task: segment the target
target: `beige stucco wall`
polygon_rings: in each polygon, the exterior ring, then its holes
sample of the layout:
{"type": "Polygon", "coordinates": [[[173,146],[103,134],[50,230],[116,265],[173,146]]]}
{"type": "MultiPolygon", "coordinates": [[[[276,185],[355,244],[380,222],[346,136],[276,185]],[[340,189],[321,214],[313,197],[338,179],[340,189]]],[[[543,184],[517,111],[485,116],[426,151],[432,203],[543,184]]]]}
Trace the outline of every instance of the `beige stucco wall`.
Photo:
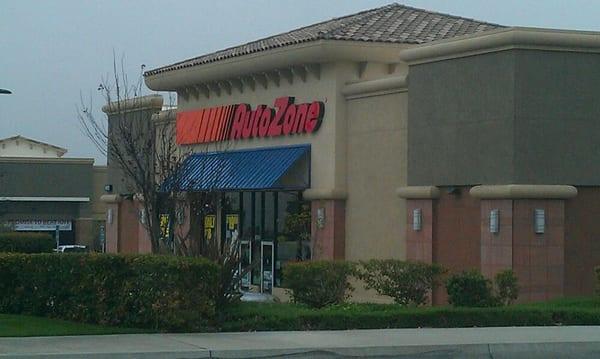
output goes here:
{"type": "MultiPolygon", "coordinates": [[[[273,108],[273,101],[280,96],[295,96],[295,103],[321,101],[325,103],[325,112],[321,128],[313,134],[242,140],[231,143],[184,146],[184,152],[217,151],[304,144],[311,144],[311,192],[319,194],[335,193],[346,199],[345,238],[345,256],[348,261],[375,258],[405,258],[405,202],[396,195],[395,189],[406,184],[406,156],[407,95],[404,89],[396,89],[375,93],[347,96],[343,94],[348,85],[377,79],[406,76],[407,67],[403,64],[392,66],[386,63],[360,63],[349,61],[322,63],[319,79],[309,72],[305,82],[294,75],[292,84],[282,77],[278,86],[270,80],[266,89],[257,83],[254,91],[245,85],[242,92],[233,86],[230,94],[222,90],[220,96],[211,91],[208,98],[202,93],[178,96],[178,111],[186,111],[223,105],[247,103],[254,109],[261,103],[273,108]]],[[[354,283],[356,290],[353,295],[353,301],[388,302],[389,298],[378,297],[373,291],[365,291],[361,283],[354,283]]]]}
{"type": "Polygon", "coordinates": [[[296,103],[311,102],[316,100],[325,102],[325,115],[319,131],[313,134],[242,140],[231,143],[189,146],[186,150],[198,151],[215,150],[227,150],[311,143],[311,190],[326,193],[333,190],[346,194],[346,230],[345,255],[347,260],[355,260],[371,258],[405,258],[405,202],[395,194],[395,189],[406,184],[406,160],[407,92],[402,89],[375,94],[358,95],[347,98],[341,93],[348,84],[394,76],[406,75],[407,67],[401,63],[390,70],[390,65],[379,63],[334,62],[321,65],[320,80],[309,73],[305,83],[295,76],[292,84],[282,78],[278,87],[270,80],[266,89],[257,84],[254,91],[245,86],[243,92],[233,87],[231,94],[223,92],[218,96],[212,92],[208,99],[203,95],[178,98],[178,112],[228,104],[249,103],[253,109],[260,104],[273,105],[274,99],[283,96],[295,96],[296,103]]]}
{"type": "Polygon", "coordinates": [[[347,179],[349,195],[346,204],[346,260],[356,260],[374,258],[405,258],[405,201],[395,195],[395,189],[406,184],[406,162],[407,154],[406,137],[407,115],[407,92],[397,93],[359,98],[348,100],[348,162],[347,179]]]}
{"type": "Polygon", "coordinates": [[[216,96],[212,91],[209,99],[201,94],[198,99],[192,96],[187,100],[180,96],[178,98],[178,111],[183,111],[225,105],[244,103],[249,103],[253,111],[257,105],[264,104],[272,108],[275,99],[284,96],[294,96],[296,104],[317,101],[322,101],[325,105],[324,117],[320,128],[316,133],[266,138],[243,139],[234,142],[191,146],[186,148],[194,151],[219,150],[233,150],[250,148],[267,147],[301,144],[310,144],[312,153],[311,158],[311,188],[325,191],[338,190],[345,191],[345,148],[344,135],[336,136],[336,132],[345,131],[344,105],[338,95],[338,90],[343,84],[343,68],[351,65],[329,63],[321,65],[320,79],[309,73],[304,83],[299,77],[294,77],[291,84],[282,77],[278,86],[270,80],[266,89],[257,83],[254,91],[244,85],[243,93],[233,87],[231,95],[221,91],[221,96],[216,96]]]}

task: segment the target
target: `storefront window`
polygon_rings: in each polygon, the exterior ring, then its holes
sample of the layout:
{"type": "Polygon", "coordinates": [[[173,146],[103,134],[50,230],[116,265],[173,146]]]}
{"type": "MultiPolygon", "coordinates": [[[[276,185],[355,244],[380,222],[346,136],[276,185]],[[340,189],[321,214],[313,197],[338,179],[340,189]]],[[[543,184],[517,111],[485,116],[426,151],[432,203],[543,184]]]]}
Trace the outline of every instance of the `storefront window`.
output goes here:
{"type": "Polygon", "coordinates": [[[252,280],[252,273],[250,270],[252,266],[252,213],[252,200],[250,192],[240,192],[240,206],[241,210],[240,215],[240,236],[241,240],[240,244],[241,256],[241,264],[243,272],[241,283],[242,289],[248,290],[252,280]]]}
{"type": "Polygon", "coordinates": [[[253,208],[252,193],[248,192],[242,192],[242,211],[241,215],[242,227],[241,225],[242,233],[242,239],[244,240],[251,241],[253,238],[253,208]]]}
{"type": "Polygon", "coordinates": [[[310,229],[310,207],[308,202],[302,202],[300,192],[243,192],[239,194],[231,193],[226,194],[223,208],[225,235],[228,235],[230,227],[235,229],[234,222],[239,219],[238,234],[241,239],[241,245],[243,266],[251,268],[249,275],[242,280],[244,289],[251,285],[261,286],[261,263],[265,276],[270,277],[263,283],[264,289],[268,291],[272,285],[282,286],[282,269],[286,262],[307,260],[311,258],[310,229]],[[266,250],[270,252],[274,247],[274,257],[264,258],[260,254],[266,250]],[[235,208],[241,209],[237,214],[237,218],[232,218],[236,213],[235,208]],[[273,268],[275,275],[273,279],[273,268]]]}
{"type": "Polygon", "coordinates": [[[275,206],[274,199],[275,196],[273,192],[265,192],[264,195],[264,209],[265,207],[264,214],[264,240],[274,241],[275,239],[275,206]]]}
{"type": "Polygon", "coordinates": [[[303,202],[297,192],[278,192],[278,238],[276,260],[276,271],[275,286],[285,286],[282,270],[286,263],[293,261],[301,261],[311,259],[310,224],[310,206],[308,202],[303,202]]]}
{"type": "Polygon", "coordinates": [[[260,272],[261,252],[262,229],[263,217],[263,193],[259,192],[252,192],[251,195],[254,210],[252,213],[253,222],[252,223],[253,232],[252,245],[252,284],[256,285],[260,285],[260,281],[261,277],[260,272]]]}

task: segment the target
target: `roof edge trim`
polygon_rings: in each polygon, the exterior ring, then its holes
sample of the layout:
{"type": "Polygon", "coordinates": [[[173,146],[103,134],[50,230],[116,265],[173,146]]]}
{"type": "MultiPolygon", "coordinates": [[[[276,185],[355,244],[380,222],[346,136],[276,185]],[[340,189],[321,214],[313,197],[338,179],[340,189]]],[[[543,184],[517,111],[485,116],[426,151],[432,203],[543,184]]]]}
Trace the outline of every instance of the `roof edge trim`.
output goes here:
{"type": "Polygon", "coordinates": [[[150,89],[158,91],[173,91],[189,86],[197,85],[201,83],[231,79],[238,77],[297,65],[343,61],[368,61],[388,63],[398,63],[398,50],[415,45],[377,42],[363,42],[342,40],[318,40],[304,43],[271,49],[241,56],[234,57],[221,61],[149,75],[144,78],[146,84],[150,89]],[[376,51],[369,51],[364,48],[378,49],[376,51]]]}
{"type": "Polygon", "coordinates": [[[508,185],[481,185],[470,188],[470,194],[474,197],[481,199],[568,199],[577,196],[578,192],[576,187],[569,185],[533,185],[512,184],[508,185]]]}
{"type": "Polygon", "coordinates": [[[404,186],[396,189],[396,193],[400,198],[409,199],[435,199],[440,197],[441,193],[438,187],[434,186],[404,186]]]}
{"type": "Polygon", "coordinates": [[[596,52],[600,52],[600,32],[516,27],[494,30],[429,43],[404,50],[400,52],[400,59],[412,65],[480,54],[518,48],[563,51],[596,52]]]}

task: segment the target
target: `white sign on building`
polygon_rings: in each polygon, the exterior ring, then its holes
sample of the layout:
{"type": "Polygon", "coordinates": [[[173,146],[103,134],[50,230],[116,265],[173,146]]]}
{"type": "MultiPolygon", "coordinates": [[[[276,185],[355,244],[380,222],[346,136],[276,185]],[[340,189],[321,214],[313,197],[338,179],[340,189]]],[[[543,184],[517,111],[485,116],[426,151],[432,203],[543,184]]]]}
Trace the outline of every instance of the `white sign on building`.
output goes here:
{"type": "Polygon", "coordinates": [[[8,226],[16,231],[55,231],[58,224],[60,231],[72,231],[72,222],[69,220],[16,220],[14,221],[9,221],[8,226]]]}

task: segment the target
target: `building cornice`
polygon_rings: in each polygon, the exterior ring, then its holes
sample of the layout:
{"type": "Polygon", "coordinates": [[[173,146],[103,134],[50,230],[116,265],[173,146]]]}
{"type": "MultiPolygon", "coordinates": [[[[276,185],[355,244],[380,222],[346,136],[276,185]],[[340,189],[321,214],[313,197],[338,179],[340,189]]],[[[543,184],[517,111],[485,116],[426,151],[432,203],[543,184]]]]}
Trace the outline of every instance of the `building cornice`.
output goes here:
{"type": "Polygon", "coordinates": [[[470,194],[474,197],[482,199],[568,199],[577,196],[577,190],[574,186],[566,185],[533,185],[511,184],[509,185],[483,185],[475,186],[470,189],[470,194]]]}
{"type": "Polygon", "coordinates": [[[513,49],[528,49],[558,51],[585,52],[600,53],[600,32],[545,29],[515,27],[511,28],[495,30],[438,41],[400,51],[400,59],[412,65],[470,56],[513,49]]]}
{"type": "Polygon", "coordinates": [[[342,88],[342,94],[348,99],[363,97],[382,94],[407,91],[408,81],[407,76],[394,76],[384,78],[360,82],[350,83],[342,88]]]}
{"type": "Polygon", "coordinates": [[[266,72],[298,65],[342,61],[398,63],[398,50],[415,45],[388,43],[369,43],[358,41],[320,40],[263,51],[212,63],[169,71],[146,76],[145,81],[149,88],[158,91],[175,91],[182,88],[208,82],[226,80],[254,73],[266,72]]]}
{"type": "Polygon", "coordinates": [[[162,124],[172,122],[176,120],[177,110],[175,107],[174,109],[164,110],[159,112],[152,115],[152,121],[158,124],[162,124]]]}
{"type": "Polygon", "coordinates": [[[94,158],[55,158],[33,157],[0,157],[0,163],[42,163],[65,164],[79,164],[94,165],[94,158]]]}
{"type": "Polygon", "coordinates": [[[345,200],[347,197],[347,192],[343,190],[335,189],[314,189],[310,188],[303,191],[303,199],[308,200],[345,200]]]}
{"type": "Polygon", "coordinates": [[[155,110],[159,111],[163,105],[163,97],[160,95],[148,95],[128,99],[119,101],[115,101],[105,105],[102,107],[102,111],[108,115],[131,112],[131,111],[150,110],[155,110]]]}
{"type": "Polygon", "coordinates": [[[438,187],[434,186],[404,186],[396,189],[396,194],[400,197],[406,199],[435,199],[440,197],[440,191],[438,187]]]}
{"type": "Polygon", "coordinates": [[[117,203],[121,202],[122,198],[120,195],[116,194],[105,194],[100,196],[100,201],[106,203],[117,203]]]}

